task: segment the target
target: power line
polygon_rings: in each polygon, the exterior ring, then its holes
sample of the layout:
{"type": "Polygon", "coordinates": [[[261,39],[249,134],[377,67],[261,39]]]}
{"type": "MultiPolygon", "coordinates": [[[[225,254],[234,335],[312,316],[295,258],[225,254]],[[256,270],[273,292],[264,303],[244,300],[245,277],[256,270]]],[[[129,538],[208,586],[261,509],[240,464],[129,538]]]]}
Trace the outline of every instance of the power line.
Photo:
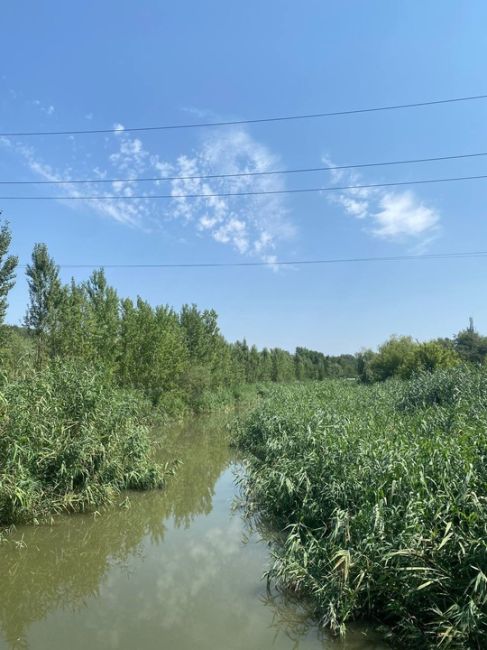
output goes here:
{"type": "Polygon", "coordinates": [[[380,188],[387,187],[454,182],[487,179],[487,174],[469,176],[427,179],[419,179],[415,180],[355,185],[333,186],[313,188],[300,188],[276,190],[212,193],[133,195],[63,196],[0,196],[0,200],[80,200],[89,201],[112,200],[157,199],[197,198],[234,197],[239,197],[263,195],[273,195],[307,193],[380,188]]]}
{"type": "Polygon", "coordinates": [[[151,182],[187,180],[203,180],[274,175],[332,171],[374,167],[400,165],[474,158],[487,156],[487,152],[477,152],[475,153],[450,155],[433,157],[374,162],[356,163],[350,164],[280,170],[244,172],[200,175],[121,178],[102,179],[98,178],[94,179],[30,180],[0,180],[0,185],[50,185],[93,184],[122,183],[151,182]]]}
{"type": "Polygon", "coordinates": [[[299,114],[251,119],[178,124],[121,128],[79,130],[45,131],[34,131],[0,132],[0,136],[7,137],[42,136],[71,135],[99,134],[167,130],[187,129],[192,128],[213,127],[276,122],[311,119],[350,115],[402,109],[407,109],[487,99],[487,94],[467,96],[401,104],[336,111],[323,112],[307,114],[299,114]]]}
{"type": "MultiPolygon", "coordinates": [[[[487,250],[475,251],[431,254],[372,257],[335,258],[310,260],[276,261],[222,262],[194,263],[173,263],[151,264],[65,264],[57,265],[61,268],[82,269],[100,268],[111,269],[154,269],[177,268],[216,268],[239,267],[261,267],[316,265],[355,263],[390,262],[421,260],[450,259],[479,258],[487,257],[487,250]]],[[[28,264],[21,264],[18,268],[26,268],[28,264]]]]}

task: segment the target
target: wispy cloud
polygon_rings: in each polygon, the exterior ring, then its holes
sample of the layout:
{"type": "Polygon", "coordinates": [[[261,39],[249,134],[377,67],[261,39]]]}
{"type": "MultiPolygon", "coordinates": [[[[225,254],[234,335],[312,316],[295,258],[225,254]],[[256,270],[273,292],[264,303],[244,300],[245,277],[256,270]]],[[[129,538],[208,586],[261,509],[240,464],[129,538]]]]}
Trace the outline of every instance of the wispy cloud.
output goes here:
{"type": "MultiPolygon", "coordinates": [[[[71,208],[88,207],[99,214],[125,224],[151,230],[178,223],[186,229],[192,228],[198,237],[208,237],[221,244],[230,246],[239,253],[272,262],[278,243],[294,234],[284,197],[277,195],[237,197],[203,197],[189,198],[177,196],[183,194],[213,194],[284,189],[284,181],[276,176],[236,177],[226,178],[194,178],[148,183],[117,181],[109,185],[87,184],[81,186],[70,183],[56,187],[56,193],[79,197],[89,195],[100,196],[98,200],[65,202],[71,208]],[[148,198],[153,192],[174,195],[173,199],[157,201],[148,198]],[[107,198],[108,196],[123,197],[138,196],[127,201],[107,198]]],[[[59,169],[44,160],[34,148],[6,140],[2,144],[9,147],[20,155],[31,172],[41,179],[55,181],[84,177],[134,179],[141,176],[202,176],[273,170],[280,164],[276,155],[242,128],[210,131],[194,150],[185,153],[173,160],[167,160],[158,153],[147,148],[140,138],[125,132],[122,124],[118,123],[113,125],[118,131],[107,139],[105,152],[101,153],[94,167],[90,158],[79,149],[75,149],[72,164],[59,169]]]]}
{"type": "Polygon", "coordinates": [[[38,99],[34,99],[32,103],[43,113],[48,116],[52,116],[54,114],[55,110],[54,106],[51,104],[47,104],[38,99]]]}
{"type": "MultiPolygon", "coordinates": [[[[88,194],[101,196],[100,198],[84,202],[81,200],[71,201],[60,199],[66,206],[72,209],[79,209],[83,204],[99,214],[113,219],[120,223],[133,226],[142,226],[142,217],[147,214],[147,208],[142,200],[135,199],[127,203],[109,199],[103,199],[103,196],[107,196],[108,192],[102,191],[94,184],[82,185],[84,190],[80,191],[80,186],[68,182],[58,187],[55,191],[57,195],[63,195],[75,197],[81,197],[88,194]]],[[[1,138],[0,144],[16,152],[21,157],[28,168],[35,176],[42,180],[58,182],[73,179],[73,172],[72,168],[57,169],[42,160],[33,147],[11,142],[10,138],[1,138]]],[[[93,175],[102,176],[99,169],[95,169],[93,175]]],[[[110,195],[123,193],[110,191],[110,195]]]]}
{"type": "MultiPolygon", "coordinates": [[[[434,233],[438,232],[440,215],[436,209],[426,205],[412,190],[402,191],[392,191],[381,188],[352,188],[327,195],[328,200],[341,206],[347,214],[358,219],[363,220],[365,229],[373,235],[386,240],[397,241],[411,241],[420,242],[423,247],[434,239],[434,233]]],[[[341,185],[355,185],[366,184],[360,174],[354,171],[350,172],[334,169],[330,171],[332,182],[341,185]]],[[[332,167],[334,163],[328,158],[323,158],[324,163],[332,167]]]]}
{"type": "MultiPolygon", "coordinates": [[[[282,196],[270,195],[240,197],[176,198],[169,214],[174,218],[181,218],[194,223],[200,232],[207,233],[216,241],[229,244],[241,253],[253,254],[263,257],[273,251],[280,240],[290,238],[295,232],[282,196]]],[[[239,128],[224,132],[214,132],[207,136],[199,149],[190,156],[181,156],[171,168],[173,174],[179,176],[206,176],[217,173],[228,174],[269,171],[279,166],[279,160],[269,149],[254,139],[245,129],[239,128]]],[[[283,180],[275,176],[241,176],[236,177],[213,179],[195,179],[175,180],[170,183],[172,195],[189,194],[215,194],[251,191],[270,191],[284,189],[283,180]]]]}
{"type": "MultiPolygon", "coordinates": [[[[148,139],[124,130],[123,123],[114,123],[117,132],[101,140],[99,149],[87,149],[86,141],[73,135],[65,138],[71,150],[62,154],[66,164],[59,165],[35,148],[7,138],[0,139],[0,145],[17,154],[36,178],[54,181],[82,178],[123,179],[109,184],[65,184],[48,189],[60,197],[79,197],[77,201],[60,200],[71,209],[87,209],[119,223],[149,231],[176,230],[178,240],[190,233],[197,237],[206,238],[231,248],[240,254],[272,263],[277,259],[279,245],[294,236],[295,232],[286,197],[280,194],[255,195],[242,197],[208,195],[253,192],[272,192],[286,189],[285,175],[239,176],[235,174],[271,171],[285,167],[279,156],[242,126],[222,129],[207,129],[194,147],[182,151],[178,156],[170,157],[147,143],[148,139]],[[139,183],[130,180],[143,177],[165,176],[186,178],[139,183]],[[153,200],[151,194],[172,195],[172,199],[153,200]],[[81,200],[86,195],[99,197],[89,201],[81,200]],[[210,178],[216,174],[227,175],[223,178],[210,178]],[[193,198],[181,195],[201,195],[193,198]]],[[[405,242],[424,249],[439,233],[440,216],[437,210],[423,201],[412,191],[397,191],[378,188],[354,188],[325,194],[327,199],[340,207],[348,215],[359,221],[363,229],[374,237],[389,241],[405,242]]],[[[331,170],[330,177],[335,185],[359,185],[365,182],[357,171],[331,170]]],[[[54,115],[54,106],[32,99],[29,104],[48,115],[54,115]]],[[[187,107],[186,111],[206,120],[209,112],[187,107]]],[[[53,157],[59,155],[60,148],[57,144],[51,151],[53,157]]],[[[331,159],[323,159],[327,165],[333,166],[331,159]]],[[[91,120],[93,114],[87,113],[84,118],[91,120]]]]}

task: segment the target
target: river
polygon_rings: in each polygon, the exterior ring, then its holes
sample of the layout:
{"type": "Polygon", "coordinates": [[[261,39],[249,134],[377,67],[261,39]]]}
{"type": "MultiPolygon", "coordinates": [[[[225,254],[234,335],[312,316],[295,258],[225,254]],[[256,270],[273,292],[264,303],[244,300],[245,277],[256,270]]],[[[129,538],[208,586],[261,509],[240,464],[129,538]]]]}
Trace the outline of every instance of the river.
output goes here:
{"type": "Polygon", "coordinates": [[[234,478],[237,461],[229,445],[222,420],[205,418],[170,428],[163,440],[163,456],[183,459],[183,463],[165,490],[130,494],[119,499],[120,504],[97,514],[58,517],[51,525],[18,527],[8,544],[0,544],[0,650],[96,650],[100,649],[139,650],[385,650],[385,646],[365,626],[353,628],[345,641],[333,640],[320,632],[300,606],[283,602],[279,595],[269,595],[261,577],[269,560],[269,548],[247,530],[240,514],[232,506],[236,493],[234,478]]]}

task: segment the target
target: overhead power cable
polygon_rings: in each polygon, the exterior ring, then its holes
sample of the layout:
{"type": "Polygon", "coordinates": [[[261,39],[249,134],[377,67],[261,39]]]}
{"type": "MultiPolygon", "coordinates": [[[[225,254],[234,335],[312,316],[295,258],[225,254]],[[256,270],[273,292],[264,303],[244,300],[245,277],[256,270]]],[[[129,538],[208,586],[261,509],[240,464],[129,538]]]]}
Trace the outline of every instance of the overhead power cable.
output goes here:
{"type": "Polygon", "coordinates": [[[119,178],[113,178],[44,180],[0,180],[0,185],[58,185],[91,184],[132,183],[189,180],[204,180],[246,177],[255,177],[273,175],[334,171],[373,167],[423,163],[482,157],[487,156],[487,152],[478,152],[474,153],[441,156],[421,158],[347,164],[315,167],[299,168],[279,170],[213,174],[180,176],[166,176],[119,178]]]}
{"type": "MultiPolygon", "coordinates": [[[[360,257],[283,261],[262,261],[222,262],[186,263],[124,264],[59,264],[59,268],[82,269],[100,268],[111,269],[154,269],[177,268],[216,268],[239,267],[261,267],[317,265],[356,263],[389,262],[421,260],[476,258],[487,257],[487,250],[475,251],[415,255],[384,256],[380,257],[360,257]]],[[[26,268],[27,264],[21,264],[18,268],[26,268]]]]}
{"type": "Polygon", "coordinates": [[[173,194],[131,195],[110,195],[86,196],[82,195],[70,196],[0,196],[0,200],[74,200],[87,201],[151,199],[173,199],[184,198],[191,199],[195,198],[236,197],[308,193],[368,189],[390,187],[465,181],[487,179],[487,174],[467,176],[430,179],[423,179],[367,184],[334,186],[311,188],[301,188],[274,190],[212,193],[173,194]]]}
{"type": "Polygon", "coordinates": [[[100,134],[129,132],[156,131],[225,126],[279,122],[323,118],[404,109],[408,109],[487,99],[487,94],[466,96],[400,104],[343,110],[290,115],[238,120],[175,124],[135,127],[121,127],[98,129],[71,129],[56,131],[10,131],[0,132],[0,136],[7,137],[42,136],[71,135],[100,134]]]}

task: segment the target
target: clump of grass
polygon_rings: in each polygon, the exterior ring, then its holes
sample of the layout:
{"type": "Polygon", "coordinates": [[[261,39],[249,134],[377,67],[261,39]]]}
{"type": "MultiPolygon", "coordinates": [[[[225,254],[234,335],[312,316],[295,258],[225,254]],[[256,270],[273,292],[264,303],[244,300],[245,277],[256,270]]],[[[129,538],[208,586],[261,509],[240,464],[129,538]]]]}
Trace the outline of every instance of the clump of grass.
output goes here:
{"type": "Polygon", "coordinates": [[[248,510],[259,522],[277,530],[274,540],[275,561],[268,575],[284,587],[310,596],[323,624],[342,634],[348,621],[371,616],[389,625],[396,639],[408,647],[486,648],[487,638],[487,370],[470,367],[422,375],[408,382],[388,382],[370,387],[341,382],[276,387],[271,395],[239,428],[236,435],[239,446],[248,453],[248,470],[243,489],[248,510]]]}
{"type": "Polygon", "coordinates": [[[153,464],[147,429],[142,423],[143,405],[133,392],[117,390],[101,374],[75,363],[52,363],[49,367],[34,373],[29,377],[4,384],[0,390],[0,526],[6,526],[17,523],[35,521],[54,513],[92,509],[109,502],[123,489],[148,489],[162,486],[168,469],[153,464]]]}

